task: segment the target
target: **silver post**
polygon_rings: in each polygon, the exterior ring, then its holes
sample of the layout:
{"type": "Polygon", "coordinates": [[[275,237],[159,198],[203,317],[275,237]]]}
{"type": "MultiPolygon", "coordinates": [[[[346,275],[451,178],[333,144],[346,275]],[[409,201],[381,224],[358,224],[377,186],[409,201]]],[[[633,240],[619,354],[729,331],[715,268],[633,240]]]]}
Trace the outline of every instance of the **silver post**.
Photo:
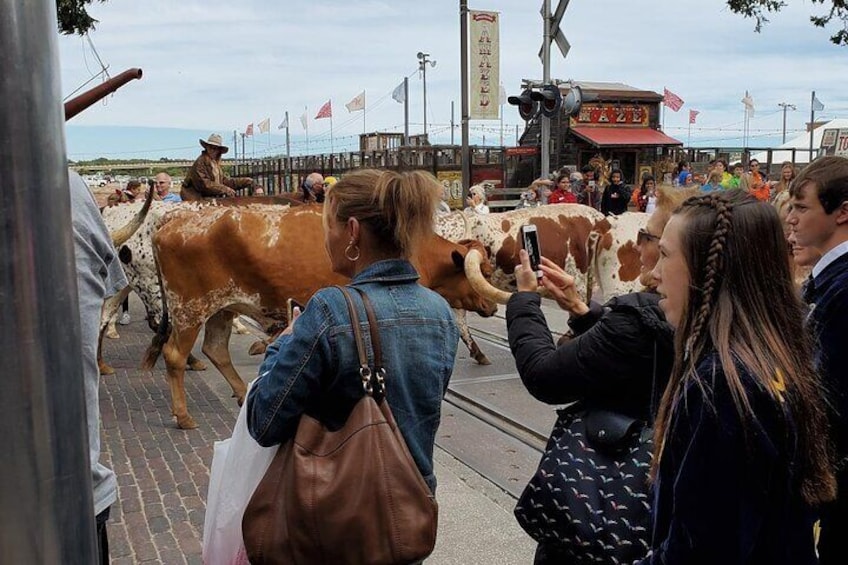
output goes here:
{"type": "Polygon", "coordinates": [[[461,53],[461,136],[462,140],[461,155],[462,179],[462,202],[467,198],[471,180],[471,160],[469,142],[469,123],[468,68],[469,64],[468,59],[469,40],[468,35],[468,0],[460,0],[461,53]]]}
{"type": "Polygon", "coordinates": [[[791,108],[792,110],[796,110],[796,106],[792,104],[782,102],[778,104],[783,110],[783,115],[782,138],[782,143],[786,143],[786,129],[787,109],[791,108]]]}
{"type": "Polygon", "coordinates": [[[0,0],[0,101],[0,168],[4,175],[0,201],[0,286],[4,295],[0,318],[0,351],[4,372],[0,384],[0,428],[6,432],[4,457],[0,458],[0,554],[4,563],[48,563],[89,564],[97,562],[91,468],[88,449],[80,323],[72,229],[59,66],[56,6],[52,0],[0,0]]]}
{"type": "Polygon", "coordinates": [[[813,159],[813,146],[814,140],[815,118],[815,91],[812,91],[811,96],[811,115],[810,122],[809,145],[809,160],[808,162],[812,163],[813,159]]]}
{"type": "Polygon", "coordinates": [[[404,145],[407,146],[409,145],[409,104],[408,81],[408,77],[404,77],[404,145]]]}
{"type": "Polygon", "coordinates": [[[419,61],[419,69],[422,73],[423,85],[423,97],[424,115],[423,132],[426,137],[427,131],[427,99],[426,76],[426,68],[428,64],[433,67],[437,66],[435,61],[428,59],[429,55],[428,53],[418,52],[417,57],[419,61]]]}
{"type": "MultiPolygon", "coordinates": [[[[550,25],[551,21],[550,0],[544,0],[543,9],[543,84],[550,84],[550,58],[551,36],[550,25]]],[[[541,177],[547,178],[549,174],[550,160],[550,141],[551,123],[550,119],[542,114],[541,119],[541,177]]]]}
{"type": "Polygon", "coordinates": [[[455,103],[454,101],[451,101],[451,145],[454,145],[454,133],[455,123],[454,119],[455,103]]]}

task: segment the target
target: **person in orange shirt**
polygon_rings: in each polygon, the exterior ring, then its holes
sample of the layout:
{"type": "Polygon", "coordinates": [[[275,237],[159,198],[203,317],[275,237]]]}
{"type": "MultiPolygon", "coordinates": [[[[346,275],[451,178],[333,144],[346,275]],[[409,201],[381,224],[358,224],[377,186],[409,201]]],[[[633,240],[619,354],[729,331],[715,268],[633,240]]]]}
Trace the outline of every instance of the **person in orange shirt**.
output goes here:
{"type": "Polygon", "coordinates": [[[761,201],[768,201],[770,196],[770,189],[766,177],[759,169],[760,165],[758,159],[751,159],[749,162],[748,192],[761,201]]]}

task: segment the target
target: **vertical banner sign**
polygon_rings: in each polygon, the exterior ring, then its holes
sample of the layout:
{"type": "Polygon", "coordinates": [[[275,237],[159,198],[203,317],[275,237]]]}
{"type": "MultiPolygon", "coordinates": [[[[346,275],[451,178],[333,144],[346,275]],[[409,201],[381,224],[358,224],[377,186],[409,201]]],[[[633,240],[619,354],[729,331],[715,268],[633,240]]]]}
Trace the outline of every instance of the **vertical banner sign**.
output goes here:
{"type": "Polygon", "coordinates": [[[470,105],[469,118],[474,119],[499,119],[499,109],[500,105],[499,96],[500,81],[499,76],[499,12],[469,11],[470,19],[470,105]]]}

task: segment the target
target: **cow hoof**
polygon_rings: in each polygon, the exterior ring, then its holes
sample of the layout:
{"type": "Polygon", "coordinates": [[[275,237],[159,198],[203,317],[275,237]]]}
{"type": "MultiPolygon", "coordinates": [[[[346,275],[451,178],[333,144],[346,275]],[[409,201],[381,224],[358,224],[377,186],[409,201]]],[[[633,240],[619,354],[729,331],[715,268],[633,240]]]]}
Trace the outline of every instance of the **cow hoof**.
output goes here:
{"type": "Polygon", "coordinates": [[[267,348],[268,344],[264,341],[256,341],[250,346],[249,351],[249,355],[254,356],[252,355],[257,355],[264,354],[267,348]]]}
{"type": "Polygon", "coordinates": [[[114,327],[109,327],[104,336],[110,339],[119,339],[120,337],[119,333],[118,333],[114,327]]]}
{"type": "Polygon", "coordinates": [[[479,356],[475,356],[474,359],[478,364],[483,365],[489,365],[492,363],[491,362],[485,354],[481,353],[480,354],[479,356]]]}
{"type": "Polygon", "coordinates": [[[110,366],[104,362],[99,362],[99,374],[102,376],[111,375],[115,375],[115,369],[110,366]]]}
{"type": "Polygon", "coordinates": [[[190,370],[197,371],[203,371],[207,370],[207,365],[200,360],[195,360],[192,362],[190,362],[188,366],[190,370]]]}
{"type": "Polygon", "coordinates": [[[196,429],[198,426],[194,419],[189,415],[184,415],[186,416],[177,417],[177,425],[179,429],[188,430],[192,429],[196,429]]]}
{"type": "Polygon", "coordinates": [[[232,397],[237,399],[238,406],[240,407],[243,405],[245,397],[242,395],[233,394],[232,397]]]}

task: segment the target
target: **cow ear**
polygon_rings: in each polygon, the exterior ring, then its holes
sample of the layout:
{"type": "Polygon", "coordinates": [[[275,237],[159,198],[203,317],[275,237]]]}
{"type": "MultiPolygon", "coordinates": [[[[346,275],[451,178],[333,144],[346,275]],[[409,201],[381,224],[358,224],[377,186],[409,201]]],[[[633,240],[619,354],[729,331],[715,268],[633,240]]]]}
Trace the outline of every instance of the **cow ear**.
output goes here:
{"type": "Polygon", "coordinates": [[[464,256],[455,250],[451,252],[451,257],[454,263],[458,270],[463,271],[464,269],[464,256]]]}

